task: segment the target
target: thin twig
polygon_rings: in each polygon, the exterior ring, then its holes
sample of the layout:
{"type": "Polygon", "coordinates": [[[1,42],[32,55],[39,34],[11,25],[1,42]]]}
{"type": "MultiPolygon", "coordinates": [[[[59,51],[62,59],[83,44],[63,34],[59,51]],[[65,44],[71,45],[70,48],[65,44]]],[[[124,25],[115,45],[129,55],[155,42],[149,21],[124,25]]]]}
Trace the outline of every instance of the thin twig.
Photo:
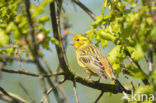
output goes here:
{"type": "Polygon", "coordinates": [[[73,0],[74,4],[75,3],[83,9],[95,22],[96,19],[96,15],[90,10],[82,3],[78,0],[73,0]]]}
{"type": "Polygon", "coordinates": [[[50,73],[53,73],[51,68],[50,67],[47,62],[46,59],[42,58],[42,60],[46,67],[50,73]]]}
{"type": "Polygon", "coordinates": [[[78,96],[76,89],[76,83],[74,79],[73,82],[73,89],[75,97],[76,103],[79,103],[78,96]]]}
{"type": "Polygon", "coordinates": [[[135,91],[135,87],[132,81],[131,82],[131,86],[132,84],[133,91],[135,91]]]}
{"type": "Polygon", "coordinates": [[[60,46],[56,45],[55,45],[58,56],[60,66],[64,71],[65,73],[69,73],[70,72],[68,68],[67,60],[63,46],[62,41],[61,43],[62,39],[61,36],[58,30],[58,26],[56,16],[55,6],[54,2],[52,3],[50,3],[50,14],[52,26],[53,32],[54,37],[58,40],[60,41],[60,46]]]}
{"type": "Polygon", "coordinates": [[[0,88],[0,99],[10,103],[28,103],[26,101],[21,98],[17,98],[14,96],[15,97],[12,96],[8,93],[1,87],[0,88]]]}
{"type": "Polygon", "coordinates": [[[0,59],[1,58],[8,60],[16,60],[16,61],[20,60],[22,62],[34,63],[34,61],[32,60],[25,59],[21,58],[23,59],[17,57],[4,55],[0,55],[0,59]]]}
{"type": "Polygon", "coordinates": [[[35,102],[32,97],[31,97],[29,93],[23,85],[19,82],[19,85],[26,95],[28,96],[32,103],[36,103],[35,102]]]}
{"type": "Polygon", "coordinates": [[[102,90],[100,94],[98,97],[95,101],[94,103],[97,103],[103,95],[104,93],[102,90]]]}
{"type": "MultiPolygon", "coordinates": [[[[30,46],[29,44],[29,49],[30,49],[32,54],[34,58],[34,60],[37,66],[39,74],[40,74],[39,79],[40,77],[40,82],[43,93],[47,98],[48,102],[49,101],[48,96],[46,93],[46,88],[45,83],[43,79],[43,74],[47,74],[46,72],[40,63],[39,59],[38,50],[38,45],[36,43],[34,32],[33,23],[31,19],[31,16],[29,8],[30,8],[30,4],[29,0],[25,0],[26,9],[28,22],[29,26],[30,34],[31,35],[32,43],[33,46],[30,46]],[[32,47],[34,48],[31,48],[32,47]]],[[[54,96],[55,96],[58,103],[62,103],[61,98],[59,95],[57,90],[54,84],[51,79],[52,78],[48,78],[48,77],[46,78],[48,83],[54,90],[54,96]]]]}
{"type": "MultiPolygon", "coordinates": [[[[51,88],[47,91],[47,95],[49,95],[53,90],[53,88],[51,88]]],[[[40,103],[44,103],[45,98],[46,99],[45,95],[44,98],[43,96],[40,102],[40,103]]]]}
{"type": "Polygon", "coordinates": [[[58,82],[58,84],[62,84],[67,80],[64,78],[58,82]]]}
{"type": "Polygon", "coordinates": [[[22,70],[25,70],[23,65],[22,64],[20,60],[21,59],[21,55],[20,55],[18,50],[16,49],[14,52],[15,57],[19,58],[17,61],[19,66],[20,66],[22,70]]]}
{"type": "Polygon", "coordinates": [[[152,51],[149,47],[148,52],[148,69],[150,73],[153,71],[153,58],[152,51]]]}
{"type": "Polygon", "coordinates": [[[61,87],[57,82],[56,85],[57,89],[58,88],[64,99],[66,103],[70,103],[69,100],[61,87]]]}
{"type": "MultiPolygon", "coordinates": [[[[143,70],[142,71],[141,67],[138,62],[132,59],[130,53],[127,51],[125,51],[126,56],[132,65],[133,65],[139,69],[140,69],[141,72],[145,74],[143,70]]],[[[150,84],[149,83],[149,81],[145,78],[146,79],[142,79],[142,82],[146,85],[150,84]]]]}
{"type": "MultiPolygon", "coordinates": [[[[40,75],[35,73],[24,70],[20,70],[16,69],[18,70],[6,69],[2,68],[1,71],[4,72],[18,74],[22,74],[30,76],[39,77],[40,75]]],[[[58,75],[64,75],[64,73],[62,72],[57,72],[59,73],[47,74],[42,76],[45,77],[52,77],[58,75]]]]}

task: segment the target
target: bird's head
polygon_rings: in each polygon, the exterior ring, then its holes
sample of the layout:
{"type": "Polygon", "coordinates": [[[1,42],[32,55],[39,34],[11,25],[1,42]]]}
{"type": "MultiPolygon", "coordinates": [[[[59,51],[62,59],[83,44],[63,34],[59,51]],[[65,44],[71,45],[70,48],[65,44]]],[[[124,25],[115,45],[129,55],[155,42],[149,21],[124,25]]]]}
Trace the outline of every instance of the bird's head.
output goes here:
{"type": "Polygon", "coordinates": [[[76,49],[77,49],[86,45],[90,42],[88,38],[81,34],[76,34],[74,37],[72,44],[76,49]]]}

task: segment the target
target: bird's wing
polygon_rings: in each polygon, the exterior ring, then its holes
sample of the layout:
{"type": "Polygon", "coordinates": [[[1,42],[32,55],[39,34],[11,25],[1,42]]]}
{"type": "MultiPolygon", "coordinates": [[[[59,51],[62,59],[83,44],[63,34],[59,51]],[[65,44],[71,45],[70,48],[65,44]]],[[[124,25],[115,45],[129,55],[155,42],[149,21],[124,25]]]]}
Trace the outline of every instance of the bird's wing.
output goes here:
{"type": "Polygon", "coordinates": [[[90,44],[89,46],[82,50],[81,50],[80,54],[79,59],[83,59],[81,60],[80,60],[83,64],[84,65],[88,68],[92,70],[93,71],[94,71],[99,74],[99,72],[101,73],[102,71],[105,75],[106,74],[111,78],[115,78],[112,67],[111,66],[109,62],[102,52],[101,52],[99,48],[97,48],[94,44],[90,44]]]}
{"type": "Polygon", "coordinates": [[[106,79],[105,70],[104,66],[103,66],[101,61],[100,60],[98,56],[93,55],[89,54],[91,55],[85,55],[85,52],[81,51],[83,52],[78,53],[80,54],[78,59],[79,59],[80,62],[86,67],[93,72],[99,75],[100,76],[104,76],[106,79]]]}

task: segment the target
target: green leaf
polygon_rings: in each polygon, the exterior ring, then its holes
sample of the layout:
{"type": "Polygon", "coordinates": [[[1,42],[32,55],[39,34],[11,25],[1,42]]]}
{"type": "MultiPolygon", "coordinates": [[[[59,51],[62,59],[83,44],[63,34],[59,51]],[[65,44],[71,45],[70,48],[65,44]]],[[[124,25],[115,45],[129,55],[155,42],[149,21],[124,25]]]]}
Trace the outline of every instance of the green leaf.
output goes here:
{"type": "Polygon", "coordinates": [[[156,41],[156,27],[155,25],[152,29],[148,38],[149,40],[156,41]]]}
{"type": "Polygon", "coordinates": [[[119,36],[123,38],[127,38],[127,37],[132,35],[132,25],[130,24],[128,25],[124,28],[122,30],[120,35],[119,36]]]}
{"type": "MultiPolygon", "coordinates": [[[[87,35],[88,33],[88,39],[91,41],[92,40],[94,35],[95,35],[94,30],[95,29],[92,29],[86,32],[87,35]]],[[[84,35],[85,35],[85,34],[84,33],[84,35]]]]}
{"type": "Polygon", "coordinates": [[[103,31],[103,30],[99,30],[95,32],[100,36],[101,39],[110,40],[108,41],[113,41],[114,42],[116,38],[116,37],[109,33],[103,31]]]}
{"type": "Polygon", "coordinates": [[[102,12],[103,16],[105,13],[105,9],[107,5],[108,1],[109,0],[104,0],[104,2],[102,8],[102,12]]]}
{"type": "Polygon", "coordinates": [[[51,42],[59,46],[61,45],[59,41],[55,38],[51,38],[51,42]]]}
{"type": "Polygon", "coordinates": [[[139,61],[140,60],[144,57],[144,53],[140,44],[137,44],[134,49],[134,51],[131,55],[132,59],[136,60],[134,61],[139,61]]]}
{"type": "MultiPolygon", "coordinates": [[[[153,70],[149,78],[150,81],[154,83],[155,87],[156,87],[156,70],[153,70]]],[[[155,89],[156,89],[156,88],[155,88],[155,89]]]]}
{"type": "Polygon", "coordinates": [[[2,30],[0,28],[0,46],[2,46],[2,47],[8,44],[9,40],[9,36],[2,30]]]}
{"type": "Polygon", "coordinates": [[[116,63],[115,63],[112,65],[113,71],[116,77],[118,77],[119,73],[121,72],[121,68],[120,64],[116,63]]]}
{"type": "Polygon", "coordinates": [[[103,22],[103,17],[104,16],[100,15],[96,17],[96,21],[95,21],[91,24],[93,29],[97,28],[98,25],[101,24],[102,20],[103,22]]]}
{"type": "Polygon", "coordinates": [[[48,21],[49,21],[49,17],[45,16],[42,16],[40,19],[36,20],[37,22],[43,25],[48,21]]]}
{"type": "Polygon", "coordinates": [[[110,63],[111,64],[116,63],[120,63],[122,59],[124,59],[125,58],[123,48],[121,45],[118,45],[116,46],[109,52],[108,57],[107,57],[110,63]]]}
{"type": "Polygon", "coordinates": [[[131,65],[127,65],[126,67],[125,65],[124,73],[125,73],[130,76],[140,79],[144,79],[148,77],[145,73],[138,68],[134,67],[136,66],[131,65]]]}
{"type": "Polygon", "coordinates": [[[102,39],[100,40],[102,48],[106,47],[107,45],[107,41],[102,39]]]}
{"type": "Polygon", "coordinates": [[[150,85],[146,85],[148,86],[141,86],[137,88],[136,89],[135,94],[147,94],[147,95],[155,93],[154,92],[154,90],[152,86],[150,85]]]}
{"type": "Polygon", "coordinates": [[[35,6],[33,3],[32,6],[33,7],[35,8],[31,8],[32,16],[34,18],[43,13],[44,13],[45,9],[44,11],[44,6],[45,6],[49,3],[55,1],[53,0],[43,0],[39,6],[35,6]]]}
{"type": "Polygon", "coordinates": [[[123,48],[121,45],[118,45],[114,47],[109,53],[107,58],[110,63],[112,66],[114,73],[116,76],[117,78],[118,76],[118,75],[121,71],[121,65],[120,65],[124,58],[125,58],[123,48]]]}

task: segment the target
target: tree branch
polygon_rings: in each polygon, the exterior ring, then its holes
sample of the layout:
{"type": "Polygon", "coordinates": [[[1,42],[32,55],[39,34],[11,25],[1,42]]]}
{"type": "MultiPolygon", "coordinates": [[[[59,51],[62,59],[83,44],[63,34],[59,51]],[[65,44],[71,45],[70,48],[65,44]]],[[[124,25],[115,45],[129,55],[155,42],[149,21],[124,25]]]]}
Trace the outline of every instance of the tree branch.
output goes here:
{"type": "MultiPolygon", "coordinates": [[[[116,85],[102,83],[96,82],[98,81],[93,81],[85,78],[79,75],[78,74],[71,71],[71,74],[67,76],[68,75],[65,75],[67,80],[69,80],[73,81],[73,78],[75,78],[75,81],[79,83],[88,87],[92,88],[105,92],[110,92],[116,94],[117,93],[121,93],[123,92],[119,90],[117,86],[116,88],[116,85]]],[[[129,90],[127,90],[126,93],[129,94],[132,92],[129,90]]]]}
{"type": "MultiPolygon", "coordinates": [[[[16,69],[18,70],[6,69],[2,68],[1,71],[4,72],[16,74],[23,74],[29,76],[39,77],[39,74],[38,74],[24,70],[20,70],[16,69]]],[[[47,74],[43,75],[43,77],[50,77],[58,75],[64,75],[64,73],[62,72],[57,73],[47,74]]]]}
{"type": "Polygon", "coordinates": [[[78,96],[76,89],[76,83],[74,79],[73,82],[73,89],[75,97],[76,103],[79,103],[78,96]]]}
{"type": "MultiPolygon", "coordinates": [[[[42,89],[43,93],[47,98],[48,102],[49,101],[48,96],[46,93],[47,90],[46,89],[45,82],[44,81],[43,74],[47,74],[43,67],[42,66],[39,61],[38,48],[38,46],[36,44],[34,33],[33,23],[31,19],[30,8],[30,4],[29,0],[25,0],[26,9],[28,22],[29,24],[29,28],[32,41],[32,45],[34,46],[29,46],[29,47],[34,58],[34,60],[37,66],[39,74],[40,82],[42,89]],[[31,48],[32,47],[34,48],[31,48]]],[[[62,103],[61,98],[60,98],[57,90],[54,84],[49,77],[45,78],[47,79],[48,83],[54,90],[54,96],[55,96],[58,103],[62,103]]]]}
{"type": "MultiPolygon", "coordinates": [[[[138,62],[132,59],[130,53],[127,51],[125,51],[125,53],[128,59],[131,63],[132,64],[138,68],[139,68],[141,72],[145,74],[141,68],[141,67],[138,62]]],[[[150,84],[149,83],[147,79],[145,78],[146,79],[142,79],[142,82],[146,85],[150,84]]]]}
{"type": "Polygon", "coordinates": [[[70,72],[68,68],[66,56],[64,50],[63,45],[61,41],[61,36],[58,30],[58,26],[56,16],[55,6],[54,2],[52,3],[50,3],[50,14],[52,26],[53,32],[54,37],[58,40],[60,41],[60,46],[56,45],[55,45],[58,56],[59,61],[60,65],[60,66],[64,71],[65,73],[69,73],[70,72]]]}
{"type": "Polygon", "coordinates": [[[20,60],[21,62],[34,63],[34,61],[33,60],[23,59],[22,59],[18,57],[10,56],[4,55],[0,55],[0,59],[1,58],[8,60],[16,60],[16,61],[20,60]]]}
{"type": "Polygon", "coordinates": [[[97,103],[103,95],[104,93],[102,90],[100,94],[98,97],[95,101],[94,103],[97,103]]]}
{"type": "Polygon", "coordinates": [[[90,10],[82,3],[78,0],[73,0],[74,4],[75,3],[87,13],[95,22],[96,19],[96,15],[90,10]]]}
{"type": "Polygon", "coordinates": [[[18,98],[14,96],[15,97],[12,96],[8,93],[1,87],[0,88],[0,99],[10,103],[28,103],[26,101],[21,98],[18,98]]]}
{"type": "Polygon", "coordinates": [[[19,82],[19,85],[21,88],[31,101],[32,103],[36,103],[35,102],[31,96],[30,95],[26,88],[22,85],[23,84],[19,82]]]}
{"type": "Polygon", "coordinates": [[[150,74],[153,70],[153,58],[152,51],[149,47],[148,52],[148,67],[150,74]]]}

